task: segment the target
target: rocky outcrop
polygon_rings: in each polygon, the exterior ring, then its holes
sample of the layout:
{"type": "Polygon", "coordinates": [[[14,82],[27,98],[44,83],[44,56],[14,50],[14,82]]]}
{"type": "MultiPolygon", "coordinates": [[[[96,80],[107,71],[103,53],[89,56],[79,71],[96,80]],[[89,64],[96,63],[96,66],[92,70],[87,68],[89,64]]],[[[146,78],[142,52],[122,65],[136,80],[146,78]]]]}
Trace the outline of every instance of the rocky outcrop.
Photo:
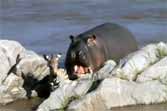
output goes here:
{"type": "Polygon", "coordinates": [[[99,71],[95,74],[90,74],[88,79],[84,81],[82,79],[87,77],[80,78],[78,81],[70,81],[64,84],[59,88],[53,92],[52,92],[51,96],[47,99],[39,106],[38,111],[60,110],[79,111],[103,111],[111,109],[114,107],[120,107],[129,105],[144,104],[148,104],[159,103],[167,101],[167,89],[166,78],[167,74],[166,70],[167,64],[167,43],[162,43],[148,45],[122,59],[118,65],[114,64],[114,62],[109,62],[99,71]],[[94,82],[99,80],[103,80],[102,81],[99,86],[92,91],[88,90],[92,86],[94,82]]]}
{"type": "Polygon", "coordinates": [[[167,44],[161,42],[157,44],[150,44],[135,52],[131,54],[130,54],[122,60],[121,60],[120,64],[118,64],[116,68],[112,71],[112,75],[116,75],[114,76],[125,79],[132,81],[135,81],[141,73],[142,72],[152,65],[154,64],[164,57],[167,56],[167,44]]]}
{"type": "Polygon", "coordinates": [[[58,59],[53,56],[51,60],[44,56],[44,58],[32,51],[27,50],[20,44],[18,42],[5,40],[0,40],[0,104],[6,104],[14,101],[20,99],[25,99],[28,97],[36,96],[48,98],[41,104],[40,104],[37,110],[40,111],[60,110],[75,111],[103,111],[111,109],[114,107],[120,107],[129,105],[144,104],[149,104],[165,102],[167,101],[167,44],[162,42],[155,44],[150,44],[131,54],[121,60],[119,64],[116,64],[114,61],[110,60],[105,63],[104,67],[97,72],[92,74],[86,74],[82,77],[75,81],[72,81],[68,79],[65,69],[58,68],[58,59]]]}
{"type": "Polygon", "coordinates": [[[72,102],[69,106],[68,109],[70,111],[105,111],[113,108],[114,107],[119,107],[128,105],[145,104],[159,103],[162,102],[167,101],[167,87],[160,82],[155,80],[153,81],[146,82],[139,84],[135,82],[131,81],[124,80],[117,78],[107,78],[102,82],[97,90],[88,94],[80,99],[72,102]]]}
{"type": "Polygon", "coordinates": [[[6,78],[7,74],[10,69],[16,62],[17,55],[24,52],[25,50],[25,48],[21,46],[18,42],[5,40],[0,40],[0,84],[2,84],[2,81],[6,78]]]}
{"type": "Polygon", "coordinates": [[[145,82],[154,80],[158,80],[159,81],[163,83],[161,84],[166,84],[167,86],[167,57],[165,57],[158,62],[148,68],[139,75],[136,81],[139,82],[145,82]]]}
{"type": "Polygon", "coordinates": [[[26,86],[23,76],[25,77],[32,76],[34,79],[39,80],[43,79],[45,77],[49,74],[49,70],[47,66],[47,62],[42,57],[38,55],[34,52],[27,50],[19,43],[15,41],[1,40],[0,41],[0,104],[5,104],[11,102],[18,99],[27,98],[27,92],[23,86],[26,86]],[[17,60],[18,58],[19,60],[19,61],[17,60]]]}
{"type": "Polygon", "coordinates": [[[47,65],[47,61],[45,61],[43,57],[38,55],[35,52],[27,50],[25,52],[20,54],[21,61],[19,63],[16,67],[16,74],[20,74],[21,73],[25,75],[26,77],[29,74],[33,75],[34,77],[35,78],[39,80],[43,79],[46,75],[49,75],[49,69],[47,65]]]}
{"type": "MultiPolygon", "coordinates": [[[[113,60],[106,62],[106,65],[96,74],[88,74],[85,76],[75,81],[67,80],[69,79],[63,79],[65,80],[61,82],[59,88],[52,92],[49,98],[44,101],[39,107],[38,111],[45,111],[65,109],[71,101],[72,101],[86,95],[89,90],[91,87],[94,81],[105,78],[109,76],[109,74],[116,64],[113,60]],[[105,74],[103,74],[104,72],[105,70],[105,74]]],[[[57,74],[60,75],[62,74],[57,74]]]]}
{"type": "Polygon", "coordinates": [[[24,88],[22,86],[24,81],[21,77],[14,75],[16,74],[11,73],[6,79],[3,84],[0,85],[0,104],[6,104],[14,101],[20,99],[24,99],[22,98],[26,99],[26,92],[24,88]]]}

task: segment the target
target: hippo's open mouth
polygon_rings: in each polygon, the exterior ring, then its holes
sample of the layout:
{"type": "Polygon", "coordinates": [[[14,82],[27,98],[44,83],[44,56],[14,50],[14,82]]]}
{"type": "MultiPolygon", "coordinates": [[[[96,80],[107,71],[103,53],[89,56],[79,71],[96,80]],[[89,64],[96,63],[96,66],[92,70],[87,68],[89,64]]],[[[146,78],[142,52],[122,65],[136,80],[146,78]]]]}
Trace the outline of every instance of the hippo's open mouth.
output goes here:
{"type": "Polygon", "coordinates": [[[81,65],[74,65],[74,73],[75,75],[79,75],[89,73],[93,73],[93,71],[91,67],[85,67],[81,65]]]}

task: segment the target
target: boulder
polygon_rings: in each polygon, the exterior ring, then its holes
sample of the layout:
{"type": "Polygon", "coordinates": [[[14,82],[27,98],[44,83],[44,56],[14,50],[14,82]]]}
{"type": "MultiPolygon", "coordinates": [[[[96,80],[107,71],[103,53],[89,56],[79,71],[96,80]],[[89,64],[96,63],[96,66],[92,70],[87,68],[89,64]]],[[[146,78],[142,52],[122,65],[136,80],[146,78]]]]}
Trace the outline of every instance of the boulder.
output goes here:
{"type": "Polygon", "coordinates": [[[95,91],[90,93],[83,97],[78,100],[71,102],[71,103],[68,107],[67,111],[104,111],[112,109],[114,107],[120,107],[129,105],[144,104],[149,104],[158,103],[162,102],[167,101],[167,87],[163,84],[160,82],[156,80],[142,83],[138,83],[131,81],[123,80],[119,78],[107,78],[100,84],[99,88],[95,91]]]}
{"type": "Polygon", "coordinates": [[[112,72],[112,76],[113,75],[120,78],[125,79],[132,81],[134,81],[136,80],[138,75],[150,66],[157,62],[158,61],[162,58],[166,56],[167,56],[167,44],[162,42],[155,44],[150,44],[135,52],[130,54],[126,57],[123,58],[117,66],[112,72]]]}
{"type": "Polygon", "coordinates": [[[0,104],[4,104],[12,102],[19,99],[25,99],[26,97],[26,92],[22,86],[24,81],[23,80],[21,77],[14,75],[16,74],[11,73],[4,82],[4,83],[0,85],[0,104]]]}
{"type": "Polygon", "coordinates": [[[138,77],[136,81],[139,82],[145,82],[154,80],[158,80],[158,81],[162,82],[162,83],[167,85],[167,57],[165,57],[158,62],[154,64],[141,73],[138,77]]]}
{"type": "Polygon", "coordinates": [[[6,78],[7,74],[10,69],[16,62],[17,55],[24,52],[25,50],[25,48],[20,45],[22,44],[19,44],[19,43],[15,41],[1,40],[0,41],[0,85],[5,78],[6,78]]]}
{"type": "Polygon", "coordinates": [[[16,73],[17,75],[21,75],[21,73],[25,75],[26,77],[29,74],[33,76],[35,78],[39,80],[43,79],[45,76],[49,75],[49,67],[47,65],[47,61],[45,61],[43,57],[39,55],[32,51],[27,50],[25,51],[23,52],[25,53],[21,53],[20,56],[21,59],[19,63],[16,67],[16,73]]]}
{"type": "MultiPolygon", "coordinates": [[[[18,99],[23,99],[27,98],[27,92],[23,86],[26,86],[23,76],[24,74],[24,77],[31,76],[36,80],[41,80],[49,74],[49,69],[47,65],[47,62],[40,56],[35,53],[35,52],[27,50],[19,43],[15,41],[7,40],[0,40],[0,104],[8,104],[6,103],[12,102],[18,99]],[[18,58],[19,60],[19,61],[17,60],[18,58]]],[[[29,83],[33,85],[35,84],[31,83],[29,83]]]]}

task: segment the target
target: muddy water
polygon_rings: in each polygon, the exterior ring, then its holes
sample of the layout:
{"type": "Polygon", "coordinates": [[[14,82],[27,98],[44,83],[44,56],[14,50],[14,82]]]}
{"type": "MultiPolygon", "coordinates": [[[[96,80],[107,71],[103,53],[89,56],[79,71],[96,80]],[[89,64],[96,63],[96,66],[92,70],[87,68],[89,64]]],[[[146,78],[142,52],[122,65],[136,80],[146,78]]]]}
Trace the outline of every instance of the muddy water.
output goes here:
{"type": "MultiPolygon", "coordinates": [[[[135,36],[140,46],[142,46],[149,43],[161,41],[167,41],[167,0],[0,0],[0,39],[9,39],[18,41],[27,48],[35,51],[41,54],[46,53],[57,53],[61,52],[63,54],[62,63],[68,46],[69,42],[68,36],[72,34],[75,35],[99,24],[106,22],[114,22],[122,25],[128,28],[135,36]]],[[[8,105],[4,107],[0,106],[0,111],[30,111],[32,107],[36,106],[40,102],[39,98],[27,101],[19,101],[8,105]]],[[[167,104],[161,104],[157,105],[141,106],[140,105],[132,107],[122,108],[114,108],[113,111],[166,111],[167,107],[167,104]]]]}
{"type": "Polygon", "coordinates": [[[0,106],[0,111],[35,111],[35,110],[39,104],[43,101],[43,99],[37,98],[32,98],[34,99],[26,100],[18,100],[13,103],[11,103],[5,106],[1,105],[0,106]]]}

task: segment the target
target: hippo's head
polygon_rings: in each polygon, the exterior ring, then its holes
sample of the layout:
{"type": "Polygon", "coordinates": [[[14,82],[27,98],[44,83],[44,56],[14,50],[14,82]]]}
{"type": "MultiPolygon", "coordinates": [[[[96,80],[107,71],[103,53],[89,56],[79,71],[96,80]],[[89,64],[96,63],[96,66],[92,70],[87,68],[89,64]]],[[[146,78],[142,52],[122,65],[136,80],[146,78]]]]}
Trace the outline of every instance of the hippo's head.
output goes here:
{"type": "Polygon", "coordinates": [[[97,49],[96,48],[96,36],[94,35],[92,35],[90,36],[82,38],[84,37],[78,37],[70,36],[71,42],[71,43],[67,52],[65,63],[65,67],[66,67],[69,78],[69,79],[73,80],[78,78],[81,75],[87,73],[92,73],[94,69],[93,66],[93,62],[92,58],[93,55],[91,50],[97,49]]]}

